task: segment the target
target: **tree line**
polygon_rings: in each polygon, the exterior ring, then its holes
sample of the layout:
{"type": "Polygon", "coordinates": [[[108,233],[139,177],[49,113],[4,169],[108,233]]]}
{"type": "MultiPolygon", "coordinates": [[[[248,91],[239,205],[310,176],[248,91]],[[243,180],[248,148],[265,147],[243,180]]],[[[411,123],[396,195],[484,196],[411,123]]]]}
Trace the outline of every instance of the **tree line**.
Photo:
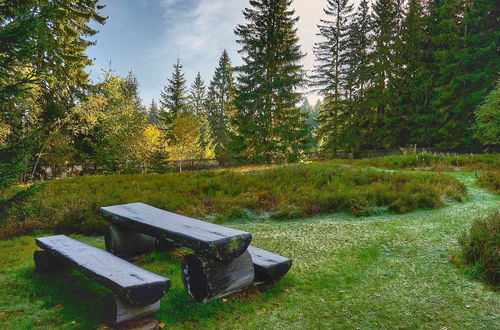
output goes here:
{"type": "Polygon", "coordinates": [[[291,6],[292,0],[252,0],[244,11],[245,22],[234,28],[243,64],[234,68],[227,52],[223,50],[211,81],[206,84],[199,73],[191,84],[187,83],[180,58],[175,64],[159,100],[145,107],[139,96],[137,79],[131,72],[123,78],[108,68],[98,82],[91,82],[84,68],[92,63],[84,51],[94,43],[88,40],[97,33],[90,23],[106,24],[98,0],[14,0],[0,3],[0,144],[13,155],[23,154],[26,159],[18,169],[10,172],[35,177],[42,167],[54,168],[67,164],[89,164],[97,171],[122,172],[143,166],[146,170],[161,171],[166,161],[194,158],[240,159],[244,162],[295,162],[307,151],[318,150],[331,156],[341,151],[395,148],[411,145],[460,150],[482,150],[484,146],[497,147],[499,142],[497,92],[486,97],[493,90],[500,71],[498,7],[494,0],[390,0],[362,1],[356,6],[347,0],[325,0],[325,18],[318,23],[319,42],[313,48],[316,64],[313,72],[307,73],[301,65],[304,56],[297,33],[298,18],[291,6]],[[303,96],[308,89],[324,96],[322,100],[312,107],[303,96]]]}

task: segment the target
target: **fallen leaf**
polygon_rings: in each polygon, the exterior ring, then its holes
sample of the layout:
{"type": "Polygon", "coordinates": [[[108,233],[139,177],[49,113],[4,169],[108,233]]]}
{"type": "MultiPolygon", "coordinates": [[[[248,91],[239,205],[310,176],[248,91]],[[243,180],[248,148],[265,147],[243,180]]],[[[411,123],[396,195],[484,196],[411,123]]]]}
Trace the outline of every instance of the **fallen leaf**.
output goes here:
{"type": "Polygon", "coordinates": [[[262,308],[261,311],[266,312],[268,310],[266,308],[262,308]]]}
{"type": "Polygon", "coordinates": [[[164,324],[166,323],[161,322],[159,323],[159,327],[163,329],[163,327],[164,329],[166,325],[164,324]]]}
{"type": "Polygon", "coordinates": [[[456,261],[457,256],[455,255],[453,255],[450,259],[449,261],[453,263],[454,262],[456,261]]]}
{"type": "Polygon", "coordinates": [[[40,326],[42,324],[38,321],[37,321],[33,324],[36,326],[40,326]]]}
{"type": "Polygon", "coordinates": [[[59,308],[63,308],[63,305],[62,304],[58,304],[54,307],[59,308]]]}

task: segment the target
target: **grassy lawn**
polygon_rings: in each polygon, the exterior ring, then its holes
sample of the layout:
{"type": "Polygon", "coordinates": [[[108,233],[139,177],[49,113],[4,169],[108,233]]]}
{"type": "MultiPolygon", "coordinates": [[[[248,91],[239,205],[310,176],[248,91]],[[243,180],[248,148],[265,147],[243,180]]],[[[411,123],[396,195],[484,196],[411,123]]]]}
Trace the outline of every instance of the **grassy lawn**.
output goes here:
{"type": "MultiPolygon", "coordinates": [[[[365,329],[396,328],[461,329],[498,328],[500,303],[498,292],[471,278],[466,268],[460,268],[449,260],[459,251],[456,238],[477,214],[500,207],[500,197],[476,187],[474,173],[462,172],[452,174],[468,187],[469,199],[463,203],[450,202],[442,209],[419,211],[403,215],[391,214],[358,218],[346,213],[340,213],[284,222],[258,219],[231,221],[228,225],[252,232],[255,245],[295,259],[289,274],[269,292],[262,294],[255,291],[246,292],[235,298],[198,304],[188,298],[181,281],[179,257],[170,253],[154,253],[136,261],[141,266],[170,278],[173,286],[165,296],[157,316],[169,328],[284,328],[301,329],[332,328],[365,329]]],[[[27,236],[0,241],[0,329],[31,329],[37,324],[44,328],[89,328],[99,326],[98,312],[104,290],[76,272],[56,277],[33,274],[32,252],[36,249],[32,237],[27,236]]],[[[103,248],[103,238],[78,236],[81,241],[103,248]]]]}

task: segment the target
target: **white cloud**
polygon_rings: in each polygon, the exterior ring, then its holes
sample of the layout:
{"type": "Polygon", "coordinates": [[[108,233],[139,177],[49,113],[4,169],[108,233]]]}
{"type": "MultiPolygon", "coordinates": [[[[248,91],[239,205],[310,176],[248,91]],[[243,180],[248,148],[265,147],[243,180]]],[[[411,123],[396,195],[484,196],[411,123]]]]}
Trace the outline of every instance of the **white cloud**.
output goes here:
{"type": "MultiPolygon", "coordinates": [[[[163,15],[165,20],[163,34],[163,44],[151,54],[158,61],[158,57],[171,59],[180,56],[184,63],[189,78],[195,72],[200,70],[207,80],[213,70],[222,49],[227,49],[232,57],[234,65],[242,62],[236,51],[238,48],[234,31],[236,26],[244,22],[242,10],[249,5],[249,0],[160,0],[160,6],[163,10],[163,15]],[[193,62],[198,65],[193,67],[193,62]]],[[[314,65],[313,44],[319,39],[316,35],[318,21],[324,16],[323,8],[326,4],[326,0],[295,0],[292,5],[296,15],[300,17],[298,28],[298,32],[303,52],[308,53],[303,62],[305,70],[312,70],[314,65]]],[[[309,95],[310,102],[314,102],[319,98],[315,95],[309,95]]]]}
{"type": "Polygon", "coordinates": [[[248,0],[198,0],[194,1],[170,0],[162,0],[161,4],[164,10],[165,24],[165,38],[169,42],[163,46],[163,52],[177,52],[182,58],[187,60],[194,59],[206,56],[218,56],[220,52],[235,40],[233,32],[236,25],[243,21],[243,17],[241,12],[248,0]]]}

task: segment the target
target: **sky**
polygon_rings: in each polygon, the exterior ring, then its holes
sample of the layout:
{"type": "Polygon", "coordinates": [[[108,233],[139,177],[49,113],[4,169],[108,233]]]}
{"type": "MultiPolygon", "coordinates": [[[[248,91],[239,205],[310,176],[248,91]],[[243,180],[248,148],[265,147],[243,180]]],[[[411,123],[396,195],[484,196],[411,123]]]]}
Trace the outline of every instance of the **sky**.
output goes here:
{"type": "MultiPolygon", "coordinates": [[[[172,72],[172,66],[179,56],[181,61],[189,87],[199,71],[208,86],[223,49],[228,50],[234,66],[241,64],[241,57],[238,53],[239,46],[236,42],[234,29],[238,24],[245,23],[242,10],[249,5],[249,0],[103,0],[106,7],[100,14],[109,18],[105,25],[94,25],[100,32],[90,39],[97,42],[96,46],[91,46],[87,51],[88,56],[94,60],[93,66],[86,68],[95,82],[99,79],[102,69],[109,68],[110,63],[113,70],[124,77],[130,70],[137,76],[140,86],[140,94],[144,104],[149,105],[153,99],[159,100],[160,92],[172,72]]],[[[313,68],[314,59],[312,47],[317,38],[317,28],[320,18],[324,17],[323,10],[326,0],[294,0],[293,6],[300,19],[297,27],[303,52],[307,54],[303,61],[304,68],[308,70],[313,68]]],[[[308,94],[310,102],[315,103],[318,97],[312,94],[308,94]]]]}

